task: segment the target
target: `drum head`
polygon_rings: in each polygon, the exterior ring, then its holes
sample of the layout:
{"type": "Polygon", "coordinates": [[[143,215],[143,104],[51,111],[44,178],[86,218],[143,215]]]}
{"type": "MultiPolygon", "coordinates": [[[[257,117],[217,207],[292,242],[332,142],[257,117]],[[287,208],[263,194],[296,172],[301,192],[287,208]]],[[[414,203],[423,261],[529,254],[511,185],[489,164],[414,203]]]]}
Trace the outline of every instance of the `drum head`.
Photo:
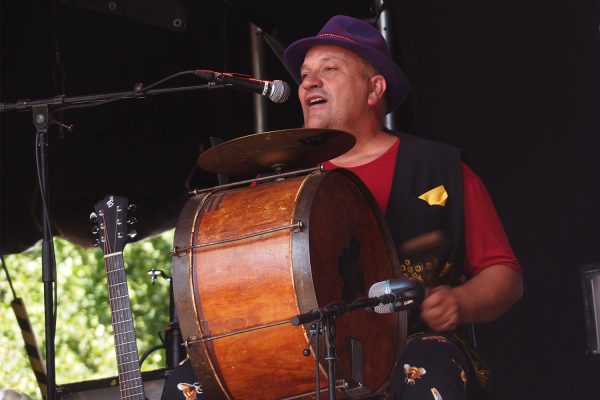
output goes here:
{"type": "MultiPolygon", "coordinates": [[[[305,312],[336,302],[350,303],[356,299],[368,296],[369,288],[375,283],[399,276],[399,265],[391,237],[375,201],[368,190],[353,173],[343,170],[334,170],[320,176],[318,181],[307,182],[302,193],[311,200],[299,199],[299,204],[310,203],[310,207],[299,207],[297,218],[311,221],[308,229],[294,235],[297,245],[293,247],[296,286],[299,290],[300,309],[305,312]],[[303,264],[302,243],[308,235],[310,259],[310,268],[303,264]]],[[[364,310],[356,310],[336,318],[336,349],[338,360],[337,375],[352,387],[361,387],[364,392],[381,391],[387,384],[387,378],[393,368],[405,337],[405,314],[378,314],[364,310]]],[[[322,338],[320,357],[325,367],[325,342],[322,338]]]]}

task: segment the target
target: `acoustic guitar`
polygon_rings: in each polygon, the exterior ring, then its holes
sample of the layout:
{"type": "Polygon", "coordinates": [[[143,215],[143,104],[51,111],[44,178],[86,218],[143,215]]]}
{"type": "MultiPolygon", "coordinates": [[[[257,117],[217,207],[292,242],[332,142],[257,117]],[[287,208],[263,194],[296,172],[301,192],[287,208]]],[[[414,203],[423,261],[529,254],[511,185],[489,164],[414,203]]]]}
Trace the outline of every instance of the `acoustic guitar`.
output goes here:
{"type": "Polygon", "coordinates": [[[120,400],[146,400],[140,366],[133,320],[124,265],[123,249],[128,239],[132,239],[136,234],[134,230],[128,231],[128,225],[133,223],[135,219],[128,219],[128,211],[133,211],[134,205],[129,206],[126,198],[109,195],[94,205],[95,212],[91,214],[90,219],[96,224],[92,231],[98,236],[94,244],[98,247],[103,247],[105,270],[107,277],[108,298],[109,300],[115,345],[120,395],[120,400]]]}

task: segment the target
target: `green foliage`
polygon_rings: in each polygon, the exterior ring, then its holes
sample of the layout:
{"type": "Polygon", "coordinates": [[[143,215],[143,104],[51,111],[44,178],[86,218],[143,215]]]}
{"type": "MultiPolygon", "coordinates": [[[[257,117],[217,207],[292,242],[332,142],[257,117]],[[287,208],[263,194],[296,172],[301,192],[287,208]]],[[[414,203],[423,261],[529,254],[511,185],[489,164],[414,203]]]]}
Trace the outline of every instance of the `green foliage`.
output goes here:
{"type": "MultiPolygon", "coordinates": [[[[56,381],[58,385],[107,377],[117,376],[117,369],[102,249],[85,249],[58,238],[54,239],[57,268],[58,302],[55,346],[56,381]]],[[[168,231],[158,236],[125,246],[124,255],[128,285],[140,358],[151,347],[162,343],[158,334],[169,324],[169,283],[160,277],[153,285],[147,271],[154,268],[171,276],[171,251],[174,231],[168,231]]],[[[35,399],[42,399],[24,348],[20,330],[10,304],[13,298],[7,280],[0,278],[0,298],[3,310],[0,314],[0,345],[3,357],[0,369],[0,388],[10,388],[26,394],[35,399]]],[[[5,257],[6,265],[11,276],[16,295],[24,300],[39,347],[45,360],[44,302],[43,285],[41,281],[41,247],[37,247],[23,253],[5,257]]],[[[141,367],[143,371],[165,368],[165,350],[157,350],[148,356],[141,367]]]]}

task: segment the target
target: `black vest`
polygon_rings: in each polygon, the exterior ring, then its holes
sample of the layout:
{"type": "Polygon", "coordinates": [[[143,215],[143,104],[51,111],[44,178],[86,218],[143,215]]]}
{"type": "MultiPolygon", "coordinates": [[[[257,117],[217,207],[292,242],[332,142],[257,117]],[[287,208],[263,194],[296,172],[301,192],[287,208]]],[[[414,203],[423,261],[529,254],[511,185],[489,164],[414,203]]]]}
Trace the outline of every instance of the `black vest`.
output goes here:
{"type": "Polygon", "coordinates": [[[464,245],[464,209],[460,151],[451,146],[406,134],[399,133],[400,139],[389,201],[387,206],[386,219],[396,246],[401,266],[400,273],[406,277],[422,280],[426,286],[445,284],[456,285],[463,281],[464,245]],[[438,195],[445,190],[447,197],[444,205],[432,205],[419,197],[433,189],[438,195]]]}

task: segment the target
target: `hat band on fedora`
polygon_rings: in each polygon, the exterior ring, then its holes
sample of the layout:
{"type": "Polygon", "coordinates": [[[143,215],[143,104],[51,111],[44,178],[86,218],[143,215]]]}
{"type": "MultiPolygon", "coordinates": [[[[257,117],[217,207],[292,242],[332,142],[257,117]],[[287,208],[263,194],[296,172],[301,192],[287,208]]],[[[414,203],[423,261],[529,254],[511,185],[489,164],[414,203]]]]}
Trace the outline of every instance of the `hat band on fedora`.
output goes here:
{"type": "Polygon", "coordinates": [[[333,33],[321,33],[317,35],[320,37],[325,36],[329,36],[343,39],[354,42],[356,42],[355,40],[351,38],[351,37],[333,33]]]}

